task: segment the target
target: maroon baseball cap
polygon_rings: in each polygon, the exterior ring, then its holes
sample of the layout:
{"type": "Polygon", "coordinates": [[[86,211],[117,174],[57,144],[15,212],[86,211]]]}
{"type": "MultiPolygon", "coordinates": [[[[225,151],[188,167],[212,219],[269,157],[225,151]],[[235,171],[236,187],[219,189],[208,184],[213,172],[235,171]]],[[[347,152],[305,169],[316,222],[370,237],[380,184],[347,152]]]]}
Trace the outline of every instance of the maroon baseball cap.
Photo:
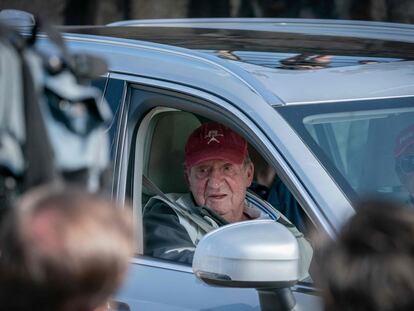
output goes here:
{"type": "Polygon", "coordinates": [[[396,145],[394,151],[394,156],[397,157],[404,153],[405,150],[410,146],[414,144],[414,125],[411,126],[401,131],[398,136],[396,141],[396,145]]]}
{"type": "Polygon", "coordinates": [[[208,122],[210,123],[205,123],[195,130],[188,138],[185,148],[185,166],[189,168],[202,162],[210,160],[223,160],[238,164],[242,164],[248,152],[246,140],[238,134],[229,128],[221,124],[214,122],[208,122]]]}

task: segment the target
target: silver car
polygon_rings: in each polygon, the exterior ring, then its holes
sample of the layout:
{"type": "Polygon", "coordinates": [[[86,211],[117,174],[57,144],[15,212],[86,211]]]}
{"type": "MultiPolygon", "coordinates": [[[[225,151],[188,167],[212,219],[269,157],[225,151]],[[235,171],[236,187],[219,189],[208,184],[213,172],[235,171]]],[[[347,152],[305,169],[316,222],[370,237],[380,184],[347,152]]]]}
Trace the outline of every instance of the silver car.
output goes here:
{"type": "MultiPolygon", "coordinates": [[[[149,177],[164,193],[188,191],[183,174],[183,150],[186,139],[193,129],[207,120],[215,120],[229,126],[244,136],[255,154],[255,165],[273,170],[299,207],[306,228],[302,232],[312,241],[311,232],[315,231],[334,238],[341,225],[354,211],[355,204],[361,197],[373,195],[410,201],[414,193],[414,156],[401,159],[400,148],[414,121],[414,26],[409,25],[366,22],[275,19],[196,19],[179,20],[126,21],[100,27],[67,27],[62,29],[71,49],[98,54],[107,59],[110,69],[108,75],[93,82],[102,90],[115,115],[108,130],[112,140],[113,172],[113,194],[119,201],[131,201],[137,226],[136,256],[132,258],[127,280],[115,299],[120,310],[321,310],[321,302],[312,280],[317,278],[313,271],[305,282],[296,282],[297,246],[294,239],[272,221],[245,223],[223,227],[205,237],[197,247],[194,267],[144,256],[143,236],[151,233],[143,232],[142,207],[154,193],[143,187],[143,176],[149,177]]],[[[276,208],[260,207],[274,219],[276,208]]]]}

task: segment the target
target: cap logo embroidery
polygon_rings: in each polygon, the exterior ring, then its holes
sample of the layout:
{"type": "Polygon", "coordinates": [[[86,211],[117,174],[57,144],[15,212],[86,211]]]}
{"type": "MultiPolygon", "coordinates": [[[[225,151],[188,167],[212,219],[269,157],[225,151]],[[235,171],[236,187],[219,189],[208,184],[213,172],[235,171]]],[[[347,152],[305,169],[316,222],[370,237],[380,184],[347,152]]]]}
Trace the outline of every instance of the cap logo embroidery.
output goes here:
{"type": "Polygon", "coordinates": [[[220,143],[220,141],[216,138],[219,137],[223,137],[224,135],[219,133],[218,130],[210,130],[206,136],[204,137],[207,139],[209,139],[210,140],[206,143],[209,144],[212,142],[215,142],[220,143]]]}

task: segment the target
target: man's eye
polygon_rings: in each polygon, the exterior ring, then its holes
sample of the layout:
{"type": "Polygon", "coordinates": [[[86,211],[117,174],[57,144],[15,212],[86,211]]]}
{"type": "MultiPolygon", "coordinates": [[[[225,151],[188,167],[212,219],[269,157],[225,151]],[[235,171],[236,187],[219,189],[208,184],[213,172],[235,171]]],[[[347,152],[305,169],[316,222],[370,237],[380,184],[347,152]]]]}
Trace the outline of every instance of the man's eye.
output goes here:
{"type": "Polygon", "coordinates": [[[200,178],[201,178],[205,177],[208,173],[208,168],[202,167],[198,168],[196,170],[196,175],[200,178]]]}

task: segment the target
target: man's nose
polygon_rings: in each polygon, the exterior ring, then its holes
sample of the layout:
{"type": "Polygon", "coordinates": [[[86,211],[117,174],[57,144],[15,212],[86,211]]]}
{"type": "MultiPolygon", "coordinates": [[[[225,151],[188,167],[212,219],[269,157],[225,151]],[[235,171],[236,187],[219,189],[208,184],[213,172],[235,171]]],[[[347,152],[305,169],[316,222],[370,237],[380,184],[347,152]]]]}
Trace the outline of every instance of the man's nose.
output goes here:
{"type": "Polygon", "coordinates": [[[213,169],[210,173],[208,179],[208,186],[212,188],[216,188],[220,187],[223,179],[223,175],[220,170],[216,169],[213,169]]]}

